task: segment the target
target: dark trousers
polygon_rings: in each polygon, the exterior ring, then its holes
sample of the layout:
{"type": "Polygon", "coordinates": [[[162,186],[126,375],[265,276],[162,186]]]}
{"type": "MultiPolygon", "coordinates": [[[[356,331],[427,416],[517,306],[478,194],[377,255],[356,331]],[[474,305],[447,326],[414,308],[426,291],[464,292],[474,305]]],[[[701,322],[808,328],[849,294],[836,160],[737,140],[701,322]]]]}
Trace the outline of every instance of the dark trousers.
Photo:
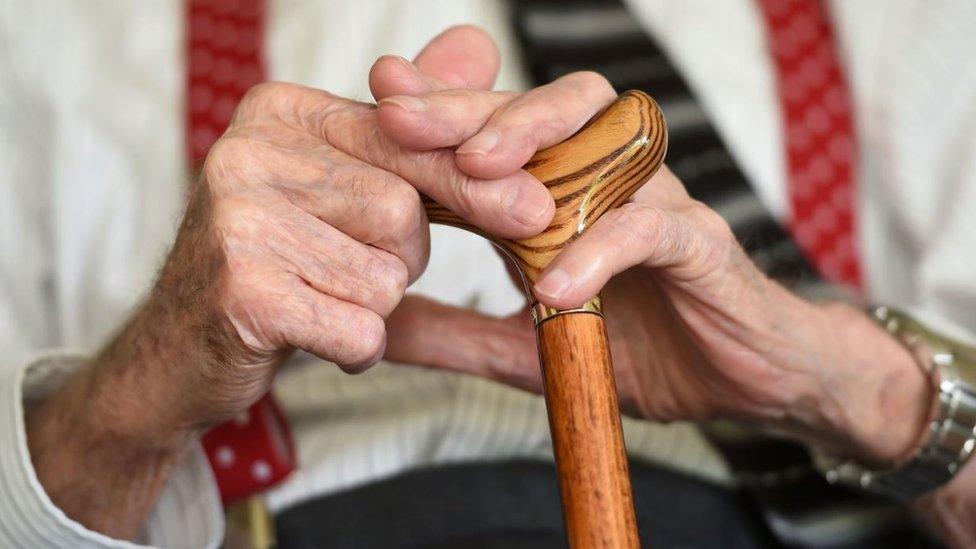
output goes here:
{"type": "MultiPolygon", "coordinates": [[[[566,547],[554,466],[544,463],[520,461],[514,462],[459,464],[409,472],[392,478],[297,505],[280,513],[276,519],[280,548],[533,548],[566,547]]],[[[675,548],[739,548],[778,547],[745,496],[670,471],[640,463],[631,463],[631,474],[641,540],[645,546],[675,548]]]]}

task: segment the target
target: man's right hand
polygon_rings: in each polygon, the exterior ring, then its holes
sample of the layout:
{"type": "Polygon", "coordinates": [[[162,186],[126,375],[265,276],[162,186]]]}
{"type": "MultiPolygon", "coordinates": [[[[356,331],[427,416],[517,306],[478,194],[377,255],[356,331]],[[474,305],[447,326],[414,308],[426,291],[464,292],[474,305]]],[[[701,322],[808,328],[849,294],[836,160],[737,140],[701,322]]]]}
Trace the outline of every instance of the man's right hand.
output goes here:
{"type": "Polygon", "coordinates": [[[154,320],[168,327],[173,348],[195,351],[199,356],[188,365],[168,365],[180,391],[181,422],[198,423],[225,420],[268,390],[275,366],[290,349],[302,349],[356,373],[381,359],[385,345],[385,319],[399,302],[407,285],[423,272],[429,253],[429,235],[418,189],[490,233],[513,237],[530,236],[546,227],[555,209],[550,195],[538,181],[522,170],[494,180],[474,179],[457,169],[450,150],[415,152],[398,147],[377,128],[377,108],[300,86],[274,83],[255,87],[243,100],[228,131],[212,148],[190,201],[178,238],[149,303],[154,320]],[[187,394],[187,388],[200,388],[199,394],[187,394]]]}
{"type": "MultiPolygon", "coordinates": [[[[376,106],[343,99],[319,90],[274,82],[253,88],[239,106],[228,131],[213,147],[189,196],[186,215],[157,283],[141,308],[94,360],[27,413],[28,442],[37,475],[51,498],[65,513],[93,529],[118,537],[136,536],[186,441],[205,426],[230,418],[257,400],[269,387],[277,366],[295,348],[308,351],[355,373],[381,358],[385,345],[385,318],[400,300],[407,285],[423,271],[428,257],[429,234],[418,191],[426,194],[488,232],[507,237],[528,237],[547,227],[555,207],[547,189],[521,169],[495,179],[475,179],[459,170],[450,149],[411,151],[390,140],[378,127],[376,106]]],[[[370,76],[376,97],[457,87],[490,88],[498,65],[497,51],[482,31],[461,27],[439,36],[422,52],[416,64],[385,57],[370,76]]]]}
{"type": "MultiPolygon", "coordinates": [[[[142,314],[152,320],[139,330],[152,336],[155,356],[173,354],[148,392],[161,393],[165,384],[179,393],[168,394],[170,421],[199,425],[227,419],[260,397],[269,387],[275,365],[292,349],[304,350],[356,373],[380,360],[385,346],[385,319],[399,302],[406,287],[423,272],[429,255],[429,233],[418,190],[490,233],[510,238],[535,235],[547,226],[555,209],[551,195],[535,178],[520,169],[496,179],[475,179],[457,168],[452,150],[413,151],[400,146],[378,129],[376,105],[347,100],[322,91],[291,84],[269,83],[254,87],[241,102],[227,131],[213,146],[189,195],[187,210],[173,249],[142,314]]],[[[425,86],[437,89],[438,79],[408,66],[425,86]]]]}

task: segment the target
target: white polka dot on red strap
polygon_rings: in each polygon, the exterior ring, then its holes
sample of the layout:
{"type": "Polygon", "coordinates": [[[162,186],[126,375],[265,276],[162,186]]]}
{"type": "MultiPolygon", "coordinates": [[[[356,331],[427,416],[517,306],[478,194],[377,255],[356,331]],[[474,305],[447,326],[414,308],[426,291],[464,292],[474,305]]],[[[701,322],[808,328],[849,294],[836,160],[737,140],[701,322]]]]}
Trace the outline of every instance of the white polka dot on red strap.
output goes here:
{"type": "Polygon", "coordinates": [[[272,470],[269,464],[265,461],[260,459],[253,462],[251,465],[250,471],[253,479],[259,482],[267,482],[272,477],[272,470]]]}
{"type": "Polygon", "coordinates": [[[216,449],[214,456],[216,463],[219,467],[226,468],[232,467],[236,460],[236,455],[234,451],[230,446],[222,445],[216,449]]]}

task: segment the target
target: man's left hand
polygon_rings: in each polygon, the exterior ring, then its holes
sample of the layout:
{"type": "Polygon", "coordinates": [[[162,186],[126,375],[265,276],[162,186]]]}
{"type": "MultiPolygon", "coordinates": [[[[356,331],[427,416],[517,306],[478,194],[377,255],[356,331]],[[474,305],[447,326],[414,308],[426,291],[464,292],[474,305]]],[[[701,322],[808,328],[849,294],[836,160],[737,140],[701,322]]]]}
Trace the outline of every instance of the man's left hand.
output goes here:
{"type": "MultiPolygon", "coordinates": [[[[816,304],[803,300],[765,276],[748,257],[718,213],[690,197],[679,180],[664,167],[627,204],[606,214],[555,259],[532,290],[538,300],[557,309],[576,307],[602,290],[623,408],[636,416],[661,421],[733,418],[758,423],[870,462],[886,463],[911,453],[927,418],[927,385],[909,353],[864,314],[840,303],[816,304]]],[[[413,297],[406,300],[388,321],[390,360],[470,373],[536,392],[542,389],[531,324],[524,314],[505,319],[491,318],[413,297]]],[[[519,124],[499,125],[474,118],[487,126],[476,134],[495,133],[496,148],[479,153],[475,164],[467,154],[456,155],[461,170],[497,177],[507,169],[517,169],[544,139],[521,135],[519,124]]],[[[428,117],[413,120],[416,128],[430,127],[458,114],[433,108],[428,117]]],[[[442,140],[431,146],[468,148],[469,129],[452,142],[442,140]]]]}

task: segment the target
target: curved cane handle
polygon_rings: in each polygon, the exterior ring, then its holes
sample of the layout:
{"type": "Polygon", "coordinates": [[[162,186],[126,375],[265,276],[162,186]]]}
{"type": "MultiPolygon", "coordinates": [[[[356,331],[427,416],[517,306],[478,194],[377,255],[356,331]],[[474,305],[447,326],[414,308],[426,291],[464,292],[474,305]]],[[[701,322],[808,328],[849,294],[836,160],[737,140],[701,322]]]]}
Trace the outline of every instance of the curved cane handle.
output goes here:
{"type": "Polygon", "coordinates": [[[485,236],[497,244],[514,259],[528,283],[533,285],[542,271],[564,247],[607,211],[625,202],[662,164],[667,145],[667,129],[662,113],[652,98],[640,91],[628,91],[594,118],[570,139],[537,153],[524,168],[550,189],[555,200],[556,210],[550,226],[538,236],[520,240],[509,240],[490,237],[450,211],[429,199],[423,201],[430,222],[457,226],[485,236]]]}

